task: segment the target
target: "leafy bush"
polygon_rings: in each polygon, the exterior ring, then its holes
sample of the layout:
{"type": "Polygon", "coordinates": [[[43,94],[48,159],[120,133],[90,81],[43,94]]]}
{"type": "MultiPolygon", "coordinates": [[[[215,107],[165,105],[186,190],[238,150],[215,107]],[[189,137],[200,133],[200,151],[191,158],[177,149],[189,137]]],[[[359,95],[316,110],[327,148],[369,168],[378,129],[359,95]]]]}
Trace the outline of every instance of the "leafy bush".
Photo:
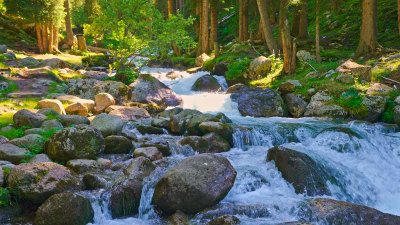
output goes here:
{"type": "Polygon", "coordinates": [[[123,83],[127,85],[129,85],[134,82],[137,78],[138,77],[138,73],[134,71],[130,70],[125,70],[123,71],[118,71],[115,76],[115,80],[123,83]]]}
{"type": "Polygon", "coordinates": [[[344,107],[351,109],[356,109],[356,108],[360,107],[361,104],[363,100],[362,95],[361,97],[355,88],[350,88],[350,90],[344,93],[340,99],[339,100],[339,104],[344,107]]]}
{"type": "Polygon", "coordinates": [[[396,106],[396,102],[395,102],[391,100],[387,100],[387,106],[383,115],[382,121],[388,123],[393,123],[394,109],[396,106]]]}
{"type": "Polygon", "coordinates": [[[111,57],[107,55],[90,55],[83,58],[82,59],[82,64],[89,67],[100,66],[108,66],[112,61],[111,57]]]}
{"type": "Polygon", "coordinates": [[[236,61],[230,64],[229,63],[228,70],[226,73],[226,79],[229,80],[235,80],[243,76],[250,64],[251,60],[252,59],[245,59],[247,60],[236,61]]]}
{"type": "MultiPolygon", "coordinates": [[[[20,197],[19,190],[15,190],[7,187],[7,188],[0,187],[0,208],[3,207],[9,207],[15,205],[13,204],[17,204],[20,197]]],[[[4,167],[3,169],[7,168],[8,167],[4,167]]],[[[6,173],[5,170],[4,172],[6,173]]]]}

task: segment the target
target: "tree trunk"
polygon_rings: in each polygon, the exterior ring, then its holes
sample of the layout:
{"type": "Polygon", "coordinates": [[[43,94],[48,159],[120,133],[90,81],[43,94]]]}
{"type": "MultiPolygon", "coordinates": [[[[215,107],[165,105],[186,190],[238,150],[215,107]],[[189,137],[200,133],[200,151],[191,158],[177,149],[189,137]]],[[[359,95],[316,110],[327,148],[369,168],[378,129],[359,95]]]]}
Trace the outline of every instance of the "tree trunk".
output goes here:
{"type": "Polygon", "coordinates": [[[377,50],[381,47],[377,40],[377,0],[363,0],[362,5],[362,23],[360,35],[360,41],[356,53],[356,58],[362,56],[367,56],[375,54],[377,50]]]}
{"type": "Polygon", "coordinates": [[[59,39],[58,33],[59,35],[59,28],[58,28],[53,25],[53,50],[57,52],[59,52],[58,48],[59,42],[58,37],[59,39]]]}
{"type": "Polygon", "coordinates": [[[94,22],[93,21],[92,17],[94,16],[95,11],[94,11],[97,5],[97,0],[85,0],[85,4],[84,9],[87,14],[88,18],[90,23],[94,22]]]}
{"type": "Polygon", "coordinates": [[[307,8],[308,0],[303,0],[301,1],[300,10],[299,24],[298,37],[300,39],[307,39],[308,37],[308,15],[307,8]]]}
{"type": "Polygon", "coordinates": [[[400,0],[397,0],[398,12],[398,22],[399,34],[400,36],[400,0]]]}
{"type": "Polygon", "coordinates": [[[293,36],[297,36],[299,32],[300,16],[301,6],[296,6],[294,12],[293,18],[292,29],[291,31],[293,36]]]}
{"type": "Polygon", "coordinates": [[[172,0],[168,0],[168,15],[173,14],[173,1],[172,0]]]}
{"type": "Polygon", "coordinates": [[[321,63],[320,50],[320,36],[319,32],[320,28],[320,21],[319,17],[320,11],[320,0],[316,0],[316,35],[315,39],[316,45],[316,54],[317,62],[320,63],[321,63]]]}
{"type": "Polygon", "coordinates": [[[296,47],[294,42],[290,34],[290,28],[288,18],[288,12],[289,0],[281,0],[279,12],[279,28],[281,36],[282,42],[283,53],[284,61],[283,73],[288,74],[292,74],[295,72],[296,60],[295,56],[296,52],[296,47]]]}
{"type": "Polygon", "coordinates": [[[338,11],[340,3],[340,0],[332,0],[332,11],[336,12],[337,11],[338,11]]]}
{"type": "Polygon", "coordinates": [[[257,0],[258,7],[261,19],[261,22],[263,34],[264,37],[269,50],[271,54],[273,54],[277,55],[279,51],[278,50],[278,45],[273,35],[272,30],[272,28],[269,19],[267,4],[266,0],[257,0]]]}
{"type": "Polygon", "coordinates": [[[82,36],[78,36],[78,49],[81,51],[87,51],[86,41],[84,36],[80,35],[82,36]]]}
{"type": "Polygon", "coordinates": [[[52,24],[50,22],[48,25],[49,30],[48,35],[48,53],[52,54],[53,52],[53,28],[54,28],[52,24]]]}
{"type": "MultiPolygon", "coordinates": [[[[200,30],[201,18],[201,0],[196,0],[196,12],[195,10],[196,15],[199,19],[196,21],[195,26],[195,32],[200,38],[200,32],[201,28],[200,30]]],[[[199,43],[200,45],[200,40],[199,43]]]]}
{"type": "Polygon", "coordinates": [[[45,53],[49,51],[48,45],[49,47],[48,41],[49,43],[48,36],[48,28],[46,24],[47,23],[43,23],[41,26],[41,30],[43,45],[43,52],[45,52],[45,53]]]}
{"type": "Polygon", "coordinates": [[[239,0],[239,42],[247,41],[248,39],[248,0],[239,0]]]}
{"type": "Polygon", "coordinates": [[[207,0],[202,0],[201,20],[200,31],[200,41],[199,39],[200,44],[198,54],[200,55],[203,53],[209,54],[209,1],[207,0]]]}
{"type": "Polygon", "coordinates": [[[66,14],[65,18],[66,34],[65,43],[71,48],[73,45],[74,40],[72,27],[71,23],[70,10],[69,4],[69,0],[65,0],[64,5],[65,10],[66,14]]]}
{"type": "Polygon", "coordinates": [[[210,49],[213,50],[214,50],[214,43],[217,42],[218,42],[218,6],[218,0],[211,0],[210,3],[211,22],[210,39],[210,49]]]}
{"type": "MultiPolygon", "coordinates": [[[[269,4],[270,6],[270,21],[272,25],[275,25],[277,21],[276,20],[276,1],[272,0],[269,1],[271,2],[266,2],[271,4],[269,4]]],[[[269,0],[265,0],[267,1],[269,0]]]]}
{"type": "Polygon", "coordinates": [[[44,49],[43,42],[42,38],[41,25],[37,23],[35,23],[35,26],[37,38],[39,51],[40,53],[44,53],[44,49]]]}

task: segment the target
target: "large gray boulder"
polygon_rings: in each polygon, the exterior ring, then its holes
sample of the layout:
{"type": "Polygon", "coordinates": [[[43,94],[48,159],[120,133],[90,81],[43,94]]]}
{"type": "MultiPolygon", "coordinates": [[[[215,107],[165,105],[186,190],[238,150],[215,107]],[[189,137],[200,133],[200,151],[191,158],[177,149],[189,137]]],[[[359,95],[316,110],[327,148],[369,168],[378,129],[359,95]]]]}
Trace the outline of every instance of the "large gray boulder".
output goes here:
{"type": "Polygon", "coordinates": [[[296,118],[303,116],[306,110],[308,103],[298,96],[293,94],[286,94],[284,97],[284,99],[290,115],[296,118]]]}
{"type": "Polygon", "coordinates": [[[192,214],[211,206],[215,205],[225,197],[233,186],[237,173],[228,160],[223,157],[210,154],[200,154],[185,159],[172,168],[160,179],[156,185],[152,201],[156,206],[166,214],[172,214],[178,210],[188,214],[192,214]]]}
{"type": "Polygon", "coordinates": [[[27,201],[33,204],[38,205],[42,204],[49,197],[54,194],[71,191],[76,191],[81,189],[81,183],[74,173],[65,167],[61,165],[51,162],[43,162],[39,163],[26,163],[18,165],[12,168],[7,179],[8,185],[9,187],[20,191],[20,196],[22,201],[27,201]]]}
{"type": "Polygon", "coordinates": [[[142,180],[146,177],[147,177],[154,171],[156,167],[151,161],[151,160],[145,157],[137,157],[132,160],[128,166],[124,170],[124,174],[128,176],[129,178],[142,180]]]}
{"type": "Polygon", "coordinates": [[[329,180],[329,176],[326,172],[322,166],[315,162],[312,158],[307,155],[303,153],[299,152],[280,146],[268,150],[267,161],[274,161],[277,168],[282,174],[282,177],[288,182],[293,185],[296,193],[301,194],[306,193],[310,196],[323,195],[331,195],[327,185],[327,181],[329,180]]]}
{"type": "Polygon", "coordinates": [[[146,103],[151,104],[155,104],[161,107],[176,106],[180,105],[182,103],[182,99],[171,89],[161,82],[155,78],[148,74],[141,74],[136,81],[129,86],[132,91],[132,95],[131,100],[135,102],[146,103]]]}
{"type": "Polygon", "coordinates": [[[306,109],[304,116],[309,117],[323,117],[342,118],[346,118],[348,114],[345,109],[339,106],[332,103],[330,102],[334,99],[332,97],[328,95],[324,92],[319,92],[312,96],[311,100],[306,109]]]}
{"type": "Polygon", "coordinates": [[[60,121],[63,125],[67,127],[73,125],[85,124],[89,125],[90,124],[90,120],[86,117],[77,115],[60,115],[60,121]]]}
{"type": "Polygon", "coordinates": [[[172,114],[171,113],[168,129],[169,131],[174,134],[184,134],[187,128],[189,121],[196,116],[201,115],[201,112],[200,112],[196,110],[189,109],[185,109],[174,115],[172,114]]]}
{"type": "Polygon", "coordinates": [[[15,164],[17,164],[21,163],[22,160],[26,159],[28,151],[24,148],[21,148],[12,144],[6,143],[8,144],[1,144],[0,147],[0,160],[3,160],[11,162],[15,164]]]}
{"type": "Polygon", "coordinates": [[[336,72],[340,74],[345,74],[360,78],[366,81],[371,81],[372,75],[371,66],[367,65],[361,65],[351,60],[348,60],[345,62],[336,69],[336,72]]]}
{"type": "Polygon", "coordinates": [[[105,138],[106,147],[105,150],[106,155],[107,154],[128,154],[132,149],[133,151],[133,145],[131,140],[126,137],[122,136],[112,135],[105,138]]]}
{"type": "Polygon", "coordinates": [[[41,61],[38,65],[37,63],[36,67],[45,67],[47,66],[53,69],[59,69],[66,68],[70,68],[70,65],[67,63],[57,58],[50,58],[52,59],[48,59],[41,61]]]}
{"type": "Polygon", "coordinates": [[[247,73],[245,73],[244,77],[248,79],[253,80],[259,79],[266,76],[269,72],[271,70],[272,64],[271,59],[268,58],[263,56],[261,56],[255,59],[251,62],[249,67],[247,73]]]}
{"type": "Polygon", "coordinates": [[[43,137],[37,134],[30,134],[20,138],[16,138],[10,141],[10,143],[22,148],[33,149],[43,149],[44,144],[44,140],[43,137]]]}
{"type": "Polygon", "coordinates": [[[38,209],[35,214],[34,224],[37,225],[85,225],[93,221],[94,212],[89,199],[73,193],[60,193],[52,196],[43,203],[38,209]]]}
{"type": "Polygon", "coordinates": [[[195,151],[201,153],[216,153],[225,152],[230,150],[231,146],[227,140],[226,140],[221,136],[215,133],[210,133],[202,137],[195,136],[191,136],[183,138],[179,143],[180,144],[184,146],[184,145],[188,145],[195,151]]]}
{"type": "Polygon", "coordinates": [[[210,75],[206,75],[197,79],[195,83],[193,84],[192,89],[193,91],[208,92],[218,92],[223,90],[223,89],[216,78],[214,76],[210,75]]]}
{"type": "Polygon", "coordinates": [[[238,108],[240,112],[243,116],[263,117],[286,116],[287,114],[286,109],[283,101],[280,95],[275,91],[271,89],[265,88],[256,88],[254,89],[246,89],[246,91],[241,91],[238,100],[238,108]]]}
{"type": "Polygon", "coordinates": [[[14,114],[13,119],[14,123],[16,127],[23,127],[36,128],[40,128],[42,124],[46,119],[47,118],[45,115],[38,113],[34,113],[28,110],[24,109],[20,110],[14,114]]]}
{"type": "Polygon", "coordinates": [[[355,119],[363,120],[372,122],[376,122],[380,120],[382,117],[386,107],[387,103],[387,97],[371,95],[368,95],[364,96],[363,100],[359,108],[358,113],[354,115],[355,119]]]}
{"type": "Polygon", "coordinates": [[[45,153],[53,160],[60,162],[66,162],[73,159],[93,159],[99,154],[103,152],[105,148],[105,142],[103,137],[101,133],[97,128],[91,127],[87,125],[76,125],[78,126],[66,128],[55,133],[50,139],[46,145],[45,153]]]}
{"type": "Polygon", "coordinates": [[[104,137],[106,137],[112,135],[120,135],[122,131],[124,124],[123,120],[119,117],[115,115],[110,115],[103,113],[94,118],[91,122],[90,124],[91,126],[100,130],[104,137]]]}

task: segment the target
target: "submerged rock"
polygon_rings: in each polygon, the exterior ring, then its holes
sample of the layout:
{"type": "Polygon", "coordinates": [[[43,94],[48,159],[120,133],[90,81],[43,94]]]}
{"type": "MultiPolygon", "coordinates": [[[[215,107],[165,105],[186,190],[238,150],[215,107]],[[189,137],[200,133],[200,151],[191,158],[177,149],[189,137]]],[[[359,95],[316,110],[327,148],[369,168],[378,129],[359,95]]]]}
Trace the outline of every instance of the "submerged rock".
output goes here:
{"type": "Polygon", "coordinates": [[[188,214],[192,214],[216,204],[226,196],[233,185],[237,174],[235,170],[227,159],[223,157],[210,154],[200,154],[185,159],[172,168],[160,179],[156,185],[152,201],[156,206],[166,214],[172,214],[178,210],[188,214]]]}
{"type": "Polygon", "coordinates": [[[192,88],[193,91],[210,92],[215,92],[222,91],[223,89],[216,78],[211,75],[206,75],[197,79],[192,88]]]}

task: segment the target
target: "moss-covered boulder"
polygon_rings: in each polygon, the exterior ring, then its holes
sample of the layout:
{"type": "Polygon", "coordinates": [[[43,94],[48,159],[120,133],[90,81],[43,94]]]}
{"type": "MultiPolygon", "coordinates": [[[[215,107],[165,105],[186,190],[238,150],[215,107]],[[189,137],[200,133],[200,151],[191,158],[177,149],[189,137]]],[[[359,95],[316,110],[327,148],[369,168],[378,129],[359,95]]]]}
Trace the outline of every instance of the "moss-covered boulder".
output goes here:
{"type": "Polygon", "coordinates": [[[185,159],[172,168],[160,179],[156,185],[154,194],[152,200],[156,207],[166,214],[172,214],[179,210],[188,214],[192,214],[211,206],[215,205],[225,197],[233,186],[237,174],[236,171],[227,159],[223,157],[210,154],[200,154],[185,159]]]}
{"type": "Polygon", "coordinates": [[[304,116],[309,117],[323,117],[342,118],[346,118],[348,115],[347,111],[343,108],[337,105],[332,103],[333,99],[333,98],[324,92],[319,92],[312,96],[311,100],[306,109],[304,116]]]}
{"type": "Polygon", "coordinates": [[[124,170],[124,174],[130,178],[133,179],[137,179],[142,180],[146,177],[147,177],[153,172],[156,167],[151,161],[150,159],[141,156],[141,157],[134,158],[130,163],[124,170]]]}
{"type": "Polygon", "coordinates": [[[124,124],[123,120],[119,117],[115,115],[110,115],[103,113],[99,115],[98,115],[92,120],[90,124],[91,126],[100,130],[104,137],[106,137],[112,135],[120,135],[122,131],[124,124]]]}
{"type": "Polygon", "coordinates": [[[46,145],[45,151],[48,156],[53,160],[60,162],[65,162],[74,159],[93,159],[99,154],[103,152],[105,148],[105,142],[100,130],[90,126],[86,125],[76,125],[78,126],[66,128],[55,133],[46,145]]]}
{"type": "Polygon", "coordinates": [[[36,212],[35,216],[34,225],[54,225],[56,224],[61,225],[85,225],[93,221],[94,212],[89,199],[73,193],[60,193],[52,196],[48,199],[40,206],[36,212]]]}
{"type": "Polygon", "coordinates": [[[298,194],[306,193],[311,196],[320,195],[331,195],[327,185],[327,182],[330,178],[328,174],[321,165],[315,162],[312,158],[305,154],[280,146],[279,147],[275,147],[268,150],[267,161],[274,161],[277,168],[282,174],[282,176],[288,183],[292,184],[295,190],[298,194]]]}
{"type": "Polygon", "coordinates": [[[190,135],[195,135],[200,136],[209,133],[202,130],[199,126],[201,123],[209,121],[213,122],[230,123],[232,122],[225,114],[221,113],[219,113],[215,115],[207,113],[203,113],[205,114],[197,114],[195,115],[188,121],[187,126],[187,134],[190,135]]]}
{"type": "Polygon", "coordinates": [[[221,136],[215,133],[210,133],[202,137],[194,136],[185,137],[178,143],[184,146],[184,145],[188,145],[195,151],[201,153],[216,153],[225,152],[230,150],[231,146],[227,140],[226,140],[221,136]]]}
{"type": "Polygon", "coordinates": [[[16,127],[23,127],[36,128],[40,128],[42,124],[46,119],[47,118],[45,115],[38,113],[34,113],[26,109],[23,109],[14,114],[13,119],[14,123],[16,127]]]}
{"type": "Polygon", "coordinates": [[[122,136],[112,135],[105,138],[106,147],[105,150],[106,155],[107,154],[128,154],[132,149],[133,151],[133,145],[131,140],[126,137],[122,136]]]}
{"type": "Polygon", "coordinates": [[[284,104],[283,100],[279,94],[275,91],[271,89],[265,88],[256,88],[254,89],[248,89],[245,91],[240,92],[240,96],[238,98],[238,108],[240,113],[244,116],[263,117],[286,116],[287,114],[286,108],[284,104]]]}
{"type": "Polygon", "coordinates": [[[12,168],[8,177],[7,178],[7,182],[9,187],[19,191],[22,202],[26,201],[35,205],[40,205],[53,194],[71,191],[76,191],[81,189],[81,184],[79,180],[72,171],[61,165],[51,162],[42,162],[38,163],[26,163],[18,165],[12,168]]]}
{"type": "Polygon", "coordinates": [[[180,112],[176,114],[172,115],[171,113],[168,129],[171,133],[180,135],[185,133],[189,122],[194,116],[201,115],[201,112],[200,112],[196,110],[189,109],[185,109],[180,112]]]}
{"type": "Polygon", "coordinates": [[[135,128],[142,134],[163,134],[165,133],[163,129],[161,128],[156,127],[152,126],[148,126],[140,125],[135,128]]]}
{"type": "Polygon", "coordinates": [[[140,202],[142,190],[142,181],[139,179],[129,179],[118,185],[112,189],[110,199],[110,203],[109,207],[113,218],[117,218],[129,216],[132,216],[138,213],[140,202]]]}

